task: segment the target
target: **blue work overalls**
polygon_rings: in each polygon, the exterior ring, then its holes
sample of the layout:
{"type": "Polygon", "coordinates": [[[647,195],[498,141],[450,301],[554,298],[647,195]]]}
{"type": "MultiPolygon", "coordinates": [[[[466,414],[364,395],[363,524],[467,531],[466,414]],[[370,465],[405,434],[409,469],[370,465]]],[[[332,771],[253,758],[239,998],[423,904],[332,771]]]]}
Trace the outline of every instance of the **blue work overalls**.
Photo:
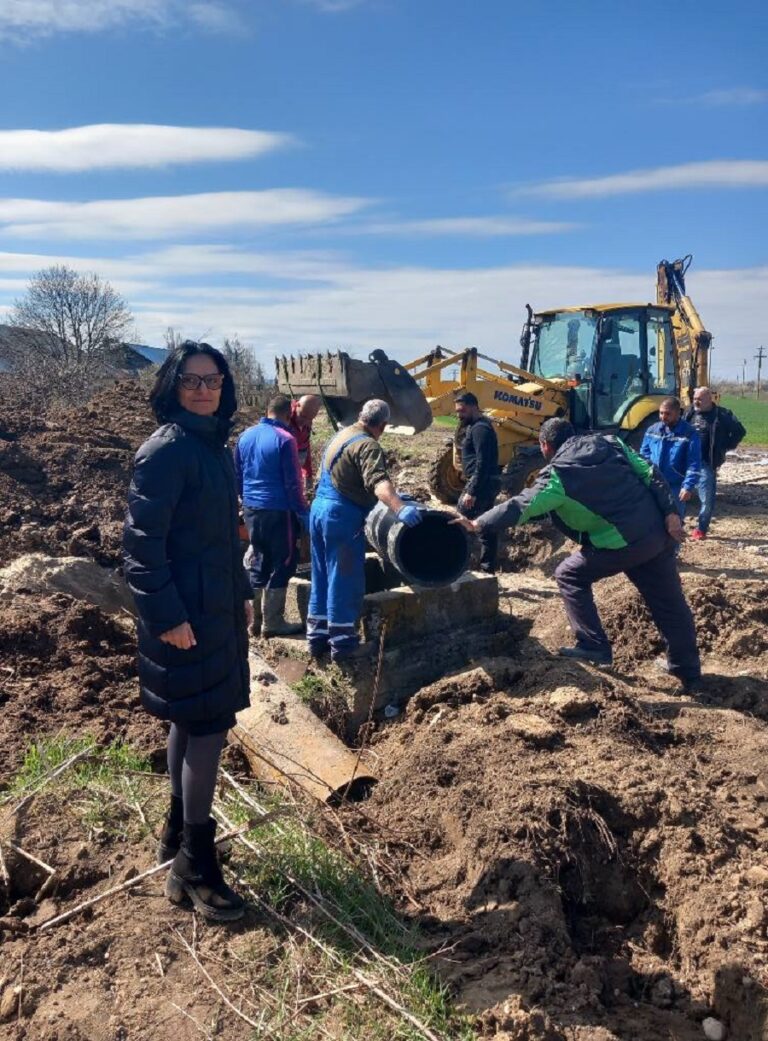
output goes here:
{"type": "Polygon", "coordinates": [[[310,514],[311,564],[311,588],[307,621],[307,637],[311,654],[318,655],[331,648],[332,658],[342,658],[359,645],[359,637],[357,630],[365,589],[365,561],[366,541],[364,526],[369,509],[360,506],[336,490],[331,479],[331,472],[344,450],[350,445],[369,436],[361,432],[344,443],[327,465],[324,458],[320,478],[310,514]]]}

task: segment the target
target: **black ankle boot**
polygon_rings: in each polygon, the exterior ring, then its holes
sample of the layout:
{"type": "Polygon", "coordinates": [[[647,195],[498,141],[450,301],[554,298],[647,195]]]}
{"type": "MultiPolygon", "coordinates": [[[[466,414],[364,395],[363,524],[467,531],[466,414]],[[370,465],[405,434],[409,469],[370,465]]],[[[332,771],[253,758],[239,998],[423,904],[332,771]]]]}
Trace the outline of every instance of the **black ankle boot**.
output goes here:
{"type": "Polygon", "coordinates": [[[182,903],[185,897],[189,898],[194,906],[207,920],[224,922],[236,920],[244,915],[245,901],[224,882],[218,860],[214,841],[216,826],[216,821],[210,818],[205,824],[191,824],[184,821],[182,844],[170,868],[166,886],[166,896],[175,904],[182,903]]]}
{"type": "Polygon", "coordinates": [[[164,823],[159,842],[157,853],[157,863],[161,864],[173,859],[178,852],[181,845],[183,825],[183,801],[181,797],[172,795],[169,808],[164,823]]]}

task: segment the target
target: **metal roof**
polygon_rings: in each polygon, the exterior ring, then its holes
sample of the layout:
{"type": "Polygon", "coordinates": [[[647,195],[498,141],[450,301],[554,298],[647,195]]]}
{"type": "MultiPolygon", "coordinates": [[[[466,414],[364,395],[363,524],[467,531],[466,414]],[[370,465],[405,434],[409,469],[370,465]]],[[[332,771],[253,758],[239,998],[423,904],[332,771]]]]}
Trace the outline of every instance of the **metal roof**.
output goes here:
{"type": "Polygon", "coordinates": [[[151,363],[159,365],[163,363],[169,354],[169,350],[165,348],[154,347],[142,344],[126,343],[124,346],[138,354],[151,363]]]}

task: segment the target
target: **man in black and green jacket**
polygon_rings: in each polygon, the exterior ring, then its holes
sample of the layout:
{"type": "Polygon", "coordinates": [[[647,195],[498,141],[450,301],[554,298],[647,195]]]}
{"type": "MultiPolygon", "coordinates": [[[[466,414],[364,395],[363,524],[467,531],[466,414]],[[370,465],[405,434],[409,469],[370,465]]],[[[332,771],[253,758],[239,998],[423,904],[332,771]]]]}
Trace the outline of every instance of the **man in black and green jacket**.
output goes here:
{"type": "Polygon", "coordinates": [[[456,522],[476,532],[513,527],[549,513],[556,526],[582,546],[558,566],[555,575],[576,640],[576,647],[560,649],[560,655],[601,664],[612,663],[611,645],[599,619],[592,592],[592,583],[623,571],[641,594],[667,644],[667,670],[681,680],[685,689],[693,690],[701,674],[693,617],[683,592],[675,560],[674,547],[682,537],[682,527],[675,498],[662,475],[619,439],[596,434],[577,435],[571,423],[563,419],[550,419],[542,425],[539,442],[547,465],[540,473],[535,483],[521,494],[485,512],[473,522],[462,519],[456,522]]]}

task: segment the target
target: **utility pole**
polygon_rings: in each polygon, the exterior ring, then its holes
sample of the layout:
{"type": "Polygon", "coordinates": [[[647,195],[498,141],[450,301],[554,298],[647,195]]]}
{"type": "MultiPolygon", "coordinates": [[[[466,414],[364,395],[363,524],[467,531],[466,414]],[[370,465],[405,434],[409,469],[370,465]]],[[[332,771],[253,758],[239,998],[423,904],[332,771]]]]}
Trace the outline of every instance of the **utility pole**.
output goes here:
{"type": "Polygon", "coordinates": [[[742,365],[742,397],[746,396],[745,395],[746,377],[746,368],[747,362],[744,358],[742,365]]]}
{"type": "Polygon", "coordinates": [[[761,372],[762,362],[766,355],[765,347],[761,345],[755,358],[758,362],[756,397],[759,398],[761,386],[761,372]]]}

